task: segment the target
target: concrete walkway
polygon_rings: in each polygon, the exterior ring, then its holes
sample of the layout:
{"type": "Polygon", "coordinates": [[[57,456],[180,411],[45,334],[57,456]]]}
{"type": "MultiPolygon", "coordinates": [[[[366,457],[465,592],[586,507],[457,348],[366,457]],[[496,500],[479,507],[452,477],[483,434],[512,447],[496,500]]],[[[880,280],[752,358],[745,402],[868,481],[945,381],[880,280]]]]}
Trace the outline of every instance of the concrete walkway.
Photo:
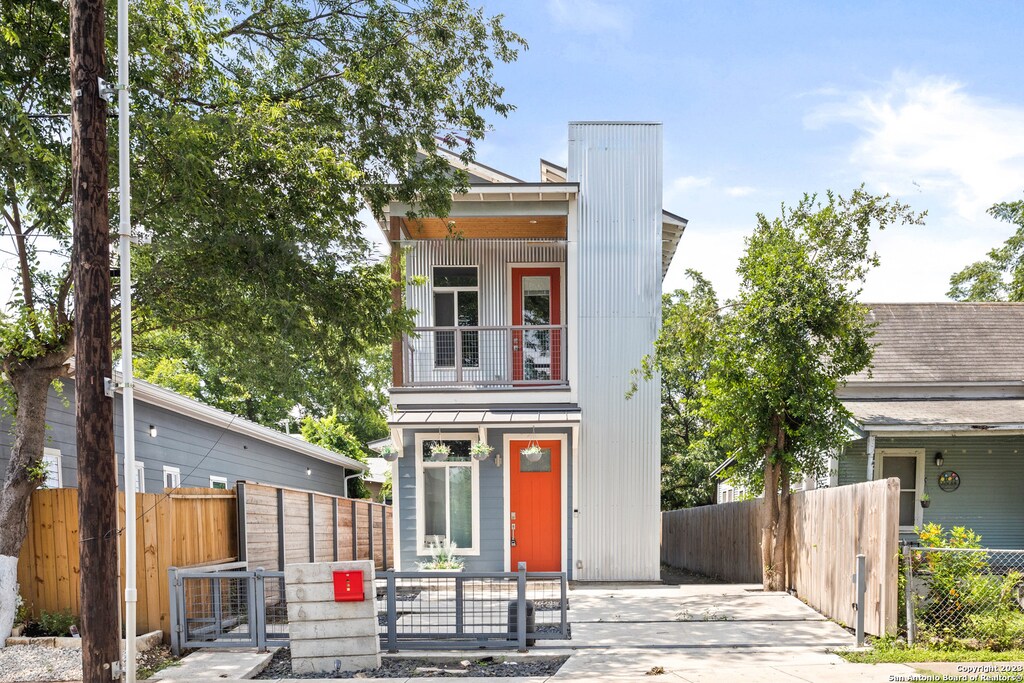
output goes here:
{"type": "MultiPolygon", "coordinates": [[[[919,673],[907,665],[854,665],[827,651],[854,645],[854,636],[786,593],[764,593],[755,585],[688,584],[684,585],[616,586],[583,586],[570,591],[572,641],[543,641],[530,651],[534,655],[571,654],[569,660],[554,677],[497,679],[512,683],[516,681],[664,681],[768,683],[890,681],[919,673]]],[[[241,652],[201,652],[184,659],[184,665],[157,674],[165,680],[191,681],[242,679],[252,674],[253,659],[243,659],[241,652]],[[211,656],[195,668],[190,660],[199,655],[211,656]]],[[[416,653],[402,651],[404,655],[472,657],[467,651],[416,653]]],[[[452,680],[452,676],[434,679],[406,679],[411,683],[452,680]]],[[[461,681],[481,683],[495,679],[457,677],[461,681]]],[[[404,679],[366,679],[358,680],[395,683],[404,679]]]]}

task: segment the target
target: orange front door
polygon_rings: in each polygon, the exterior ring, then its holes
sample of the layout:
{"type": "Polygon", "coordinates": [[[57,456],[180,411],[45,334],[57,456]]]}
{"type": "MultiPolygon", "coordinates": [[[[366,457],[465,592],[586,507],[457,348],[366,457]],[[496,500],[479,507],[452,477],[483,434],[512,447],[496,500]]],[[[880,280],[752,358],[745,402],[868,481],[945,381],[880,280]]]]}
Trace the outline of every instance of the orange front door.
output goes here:
{"type": "Polygon", "coordinates": [[[561,571],[561,442],[557,440],[511,441],[508,456],[510,475],[510,513],[509,518],[511,546],[511,571],[515,570],[520,562],[526,562],[529,571],[561,571]],[[529,447],[533,443],[538,444],[542,450],[539,458],[534,462],[520,452],[529,447]]]}
{"type": "Polygon", "coordinates": [[[561,381],[563,377],[562,359],[561,300],[560,268],[555,267],[513,267],[512,272],[512,380],[523,383],[547,383],[561,381]]]}

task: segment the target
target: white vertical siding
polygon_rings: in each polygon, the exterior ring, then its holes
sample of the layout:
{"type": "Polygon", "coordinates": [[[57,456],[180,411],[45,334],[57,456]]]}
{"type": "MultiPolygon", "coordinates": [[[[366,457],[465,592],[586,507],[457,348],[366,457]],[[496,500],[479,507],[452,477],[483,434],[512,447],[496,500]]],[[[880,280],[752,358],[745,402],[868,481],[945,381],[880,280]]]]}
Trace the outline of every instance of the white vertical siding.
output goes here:
{"type": "MultiPolygon", "coordinates": [[[[565,242],[549,242],[518,240],[464,240],[418,240],[411,243],[411,248],[406,257],[406,275],[408,283],[418,276],[426,277],[426,285],[406,284],[406,305],[415,311],[415,327],[434,326],[432,275],[432,266],[478,266],[479,302],[479,326],[511,326],[511,298],[508,265],[522,263],[565,263],[566,247],[565,242]]],[[[464,379],[476,381],[507,376],[506,339],[497,332],[482,332],[480,337],[481,351],[481,367],[477,369],[464,369],[464,379]]],[[[432,369],[431,377],[418,376],[419,381],[453,381],[454,369],[432,369]]],[[[426,335],[411,342],[416,352],[429,355],[432,351],[433,338],[426,335]]]]}
{"type": "Polygon", "coordinates": [[[643,383],[630,401],[625,398],[633,370],[653,347],[660,323],[662,175],[662,130],[660,124],[572,123],[569,129],[568,181],[580,182],[578,205],[579,299],[579,401],[582,411],[579,455],[578,524],[576,578],[583,580],[657,580],[659,576],[660,382],[643,383]]]}

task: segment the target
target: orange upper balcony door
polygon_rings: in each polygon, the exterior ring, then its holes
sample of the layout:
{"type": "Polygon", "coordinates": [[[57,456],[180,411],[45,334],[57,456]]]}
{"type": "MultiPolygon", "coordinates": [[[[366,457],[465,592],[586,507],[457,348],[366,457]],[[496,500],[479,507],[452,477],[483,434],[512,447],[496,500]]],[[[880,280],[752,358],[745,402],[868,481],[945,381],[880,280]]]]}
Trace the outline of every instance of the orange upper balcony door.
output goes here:
{"type": "Polygon", "coordinates": [[[510,451],[507,455],[509,463],[510,481],[510,510],[511,570],[515,570],[520,562],[526,562],[528,571],[561,571],[561,442],[557,440],[510,441],[510,451]],[[540,455],[535,461],[520,453],[532,443],[538,444],[541,449],[540,455]]]}
{"type": "Polygon", "coordinates": [[[561,294],[560,269],[556,267],[524,267],[512,269],[512,378],[513,382],[528,383],[558,382],[564,379],[562,363],[563,337],[561,327],[561,294]]]}

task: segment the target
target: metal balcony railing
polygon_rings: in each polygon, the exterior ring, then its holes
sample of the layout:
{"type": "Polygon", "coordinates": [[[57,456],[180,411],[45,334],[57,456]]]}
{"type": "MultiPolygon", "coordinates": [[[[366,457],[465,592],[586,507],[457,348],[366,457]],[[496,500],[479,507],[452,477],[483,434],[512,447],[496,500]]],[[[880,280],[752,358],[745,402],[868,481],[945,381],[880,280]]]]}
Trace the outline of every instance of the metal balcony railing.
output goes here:
{"type": "Polygon", "coordinates": [[[489,388],[506,388],[567,385],[566,366],[566,328],[561,325],[520,325],[516,326],[468,326],[415,328],[412,334],[405,337],[403,345],[403,387],[451,387],[469,386],[489,388]]]}

